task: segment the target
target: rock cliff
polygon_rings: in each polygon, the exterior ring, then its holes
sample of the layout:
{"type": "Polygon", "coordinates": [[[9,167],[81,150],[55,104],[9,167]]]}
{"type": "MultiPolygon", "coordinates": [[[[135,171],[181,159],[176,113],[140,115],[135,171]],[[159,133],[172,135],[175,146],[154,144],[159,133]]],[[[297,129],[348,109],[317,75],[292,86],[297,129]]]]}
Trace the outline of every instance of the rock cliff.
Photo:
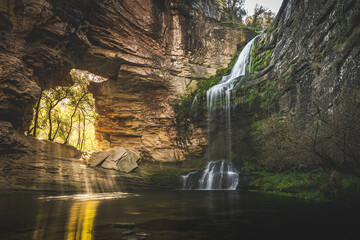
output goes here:
{"type": "Polygon", "coordinates": [[[3,0],[0,5],[0,120],[10,122],[16,130],[23,131],[28,127],[31,121],[33,107],[42,89],[47,89],[55,86],[72,84],[69,72],[74,68],[88,71],[107,78],[106,82],[92,84],[91,89],[96,101],[96,110],[99,114],[96,125],[98,139],[106,146],[121,146],[135,148],[157,160],[170,161],[183,159],[183,153],[176,148],[172,126],[173,112],[171,106],[172,100],[182,93],[197,77],[215,73],[216,69],[226,66],[237,49],[237,45],[245,41],[247,31],[225,27],[218,23],[215,9],[202,11],[202,6],[206,6],[206,1],[199,1],[193,6],[185,4],[181,1],[159,0],[86,0],[39,0],[23,0],[19,1],[3,0]]]}
{"type": "Polygon", "coordinates": [[[360,85],[359,79],[360,73],[360,44],[358,40],[360,36],[360,6],[359,1],[348,0],[338,1],[304,1],[290,0],[284,2],[280,10],[274,28],[268,32],[268,49],[273,48],[273,58],[270,64],[271,72],[267,75],[268,79],[284,80],[282,86],[286,85],[288,87],[279,100],[279,110],[294,113],[299,120],[303,120],[311,101],[318,103],[321,108],[330,111],[336,107],[342,91],[347,88],[359,89],[360,85]],[[272,47],[270,42],[275,43],[272,47]]]}
{"type": "Polygon", "coordinates": [[[245,146],[249,149],[254,147],[258,150],[247,154],[260,160],[261,164],[272,170],[319,168],[319,165],[326,168],[332,167],[359,176],[359,151],[359,136],[360,132],[358,118],[360,111],[359,106],[360,80],[360,2],[352,0],[311,1],[285,0],[282,5],[274,23],[259,39],[257,43],[257,53],[255,66],[260,65],[259,72],[248,77],[245,87],[246,91],[238,91],[243,103],[249,103],[245,106],[239,105],[239,112],[248,114],[239,117],[233,121],[244,121],[248,123],[238,127],[247,133],[240,145],[245,146]],[[250,127],[255,121],[259,121],[255,124],[261,139],[257,146],[251,145],[250,131],[255,129],[250,127]],[[256,156],[259,151],[263,153],[260,157],[256,156]]]}

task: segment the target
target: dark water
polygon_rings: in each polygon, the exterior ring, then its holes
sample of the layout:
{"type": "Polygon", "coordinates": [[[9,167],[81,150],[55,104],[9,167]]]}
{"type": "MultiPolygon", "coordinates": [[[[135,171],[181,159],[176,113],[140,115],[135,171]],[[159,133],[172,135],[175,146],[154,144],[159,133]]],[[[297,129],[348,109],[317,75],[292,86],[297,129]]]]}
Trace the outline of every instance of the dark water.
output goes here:
{"type": "Polygon", "coordinates": [[[118,194],[85,196],[81,195],[73,196],[61,196],[57,198],[47,198],[50,194],[42,197],[39,193],[19,192],[0,192],[0,239],[104,239],[108,240],[124,238],[122,233],[128,229],[112,228],[113,224],[121,222],[137,224],[135,228],[130,231],[152,234],[146,239],[162,239],[166,240],[183,239],[329,239],[360,239],[360,212],[358,207],[353,205],[312,202],[263,194],[238,191],[143,191],[134,195],[126,195],[118,194]]]}

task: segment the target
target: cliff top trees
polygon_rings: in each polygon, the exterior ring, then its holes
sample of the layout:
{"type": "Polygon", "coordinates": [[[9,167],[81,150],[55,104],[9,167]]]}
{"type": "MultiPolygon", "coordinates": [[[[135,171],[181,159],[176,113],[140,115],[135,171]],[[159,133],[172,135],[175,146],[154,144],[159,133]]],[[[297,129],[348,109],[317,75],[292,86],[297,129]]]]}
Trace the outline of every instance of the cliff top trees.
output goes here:
{"type": "Polygon", "coordinates": [[[252,15],[247,15],[247,12],[244,7],[245,0],[218,0],[218,1],[222,7],[224,13],[223,18],[224,21],[234,21],[243,23],[245,17],[245,24],[253,28],[259,28],[264,29],[268,27],[271,23],[275,16],[275,15],[272,11],[268,9],[263,6],[256,4],[254,11],[252,15]]]}
{"type": "Polygon", "coordinates": [[[218,0],[220,3],[223,9],[225,14],[224,18],[226,19],[224,20],[237,20],[242,22],[242,18],[246,15],[246,12],[244,8],[244,4],[245,0],[218,0]]]}
{"type": "Polygon", "coordinates": [[[270,10],[260,5],[256,4],[253,15],[246,16],[245,23],[246,24],[250,26],[264,29],[268,27],[271,23],[275,16],[275,14],[270,10]]]}

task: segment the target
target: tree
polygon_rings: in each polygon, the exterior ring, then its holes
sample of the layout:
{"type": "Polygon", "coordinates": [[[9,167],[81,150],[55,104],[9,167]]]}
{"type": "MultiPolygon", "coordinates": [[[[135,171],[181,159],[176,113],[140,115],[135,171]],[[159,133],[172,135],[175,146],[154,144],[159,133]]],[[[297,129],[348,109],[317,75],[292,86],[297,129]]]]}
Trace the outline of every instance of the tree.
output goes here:
{"type": "Polygon", "coordinates": [[[37,136],[38,122],[39,117],[40,105],[43,93],[43,90],[41,90],[39,99],[38,100],[34,110],[35,112],[34,121],[33,119],[34,124],[32,128],[28,128],[30,129],[27,131],[27,136],[31,136],[35,137],[37,136]]]}
{"type": "Polygon", "coordinates": [[[349,174],[360,177],[360,96],[360,90],[350,89],[344,89],[339,96],[336,104],[330,109],[328,105],[322,106],[314,101],[309,102],[308,111],[309,120],[305,129],[302,123],[287,117],[276,115],[264,120],[257,124],[254,133],[255,138],[261,154],[260,164],[267,170],[280,171],[291,169],[299,170],[323,167],[324,168],[331,168],[349,174]]]}
{"type": "MultiPolygon", "coordinates": [[[[89,92],[84,92],[80,97],[79,99],[75,99],[74,98],[73,103],[75,103],[74,109],[72,114],[70,118],[70,126],[67,134],[64,141],[64,144],[67,144],[69,140],[69,138],[72,132],[73,122],[73,117],[74,119],[76,112],[77,114],[78,109],[84,98],[88,93],[89,92]]],[[[81,119],[79,116],[79,121],[81,121],[81,119]]],[[[80,117],[80,114],[79,115],[80,117]]]]}
{"type": "Polygon", "coordinates": [[[322,109],[315,103],[311,104],[316,111],[311,112],[315,122],[312,145],[312,152],[324,162],[328,164],[335,169],[360,177],[360,124],[360,105],[359,90],[351,89],[344,89],[340,95],[339,99],[339,103],[334,110],[330,111],[327,109],[322,109]]]}
{"type": "Polygon", "coordinates": [[[56,133],[53,137],[52,132],[53,128],[52,113],[53,109],[62,101],[67,98],[67,97],[69,93],[67,89],[66,88],[58,87],[57,88],[49,90],[50,91],[45,92],[44,97],[45,97],[45,101],[47,105],[47,112],[49,125],[48,140],[53,141],[56,135],[56,133]]]}
{"type": "Polygon", "coordinates": [[[245,23],[250,26],[253,27],[265,29],[265,28],[269,27],[273,20],[275,16],[275,15],[272,11],[260,5],[256,4],[253,15],[249,16],[246,17],[245,23]]]}
{"type": "Polygon", "coordinates": [[[246,12],[244,8],[244,0],[219,0],[220,3],[225,13],[225,20],[236,20],[242,22],[242,17],[246,15],[246,12]]]}
{"type": "Polygon", "coordinates": [[[46,139],[71,145],[85,151],[90,151],[96,149],[95,130],[94,124],[96,116],[95,109],[95,104],[91,94],[87,88],[89,82],[93,81],[98,82],[106,80],[99,76],[84,71],[74,70],[71,73],[74,83],[72,87],[57,87],[53,89],[43,90],[39,99],[34,109],[34,117],[31,126],[27,132],[27,135],[46,139]]]}

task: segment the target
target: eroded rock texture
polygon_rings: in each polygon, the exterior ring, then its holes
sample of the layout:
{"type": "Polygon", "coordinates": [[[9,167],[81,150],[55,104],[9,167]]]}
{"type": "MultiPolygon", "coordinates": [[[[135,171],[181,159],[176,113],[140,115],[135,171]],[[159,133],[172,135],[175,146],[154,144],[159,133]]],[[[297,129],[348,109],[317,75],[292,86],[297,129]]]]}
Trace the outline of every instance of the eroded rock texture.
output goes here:
{"type": "MultiPolygon", "coordinates": [[[[308,1],[292,0],[285,0],[282,5],[274,23],[258,40],[258,48],[259,58],[267,62],[266,55],[270,52],[268,67],[249,77],[247,84],[247,89],[255,90],[259,92],[257,102],[250,107],[251,111],[246,114],[247,109],[240,105],[238,112],[246,113],[232,120],[244,123],[238,127],[244,131],[247,137],[233,144],[241,145],[249,149],[253,148],[263,150],[261,158],[275,159],[278,155],[272,149],[278,149],[281,154],[291,155],[289,167],[306,169],[318,167],[320,163],[326,168],[331,167],[355,174],[353,169],[359,169],[360,128],[358,127],[360,80],[360,2],[353,0],[308,1]],[[255,146],[251,142],[251,124],[260,119],[277,119],[273,116],[279,116],[280,123],[287,122],[283,133],[274,131],[268,126],[263,132],[263,137],[268,143],[255,146]],[[294,145],[288,148],[284,147],[289,142],[294,145]]],[[[287,168],[282,166],[282,160],[274,161],[275,169],[287,168]]],[[[248,153],[250,157],[258,154],[259,150],[248,153]]]]}
{"type": "Polygon", "coordinates": [[[269,33],[273,46],[268,45],[273,51],[272,70],[268,76],[272,79],[283,82],[284,92],[280,99],[279,110],[292,113],[298,121],[306,122],[309,108],[309,102],[315,102],[320,109],[331,112],[339,105],[339,98],[342,92],[347,89],[360,90],[360,84],[360,8],[359,1],[352,0],[336,1],[306,1],[290,0],[284,2],[279,12],[274,31],[269,33]]]}
{"type": "Polygon", "coordinates": [[[0,120],[11,122],[15,129],[23,131],[29,126],[32,114],[32,108],[40,94],[40,90],[60,85],[71,85],[69,71],[73,68],[85,70],[110,79],[106,82],[93,84],[91,88],[96,100],[96,109],[99,114],[96,125],[98,139],[109,146],[120,146],[136,148],[156,160],[171,161],[184,158],[182,152],[176,148],[174,131],[171,125],[173,114],[171,106],[172,100],[184,91],[187,86],[193,84],[191,79],[213,73],[218,69],[227,65],[238,44],[245,41],[246,31],[222,27],[210,11],[204,13],[189,6],[180,8],[176,1],[164,0],[23,0],[18,1],[4,0],[0,2],[0,116],[0,120]]]}

